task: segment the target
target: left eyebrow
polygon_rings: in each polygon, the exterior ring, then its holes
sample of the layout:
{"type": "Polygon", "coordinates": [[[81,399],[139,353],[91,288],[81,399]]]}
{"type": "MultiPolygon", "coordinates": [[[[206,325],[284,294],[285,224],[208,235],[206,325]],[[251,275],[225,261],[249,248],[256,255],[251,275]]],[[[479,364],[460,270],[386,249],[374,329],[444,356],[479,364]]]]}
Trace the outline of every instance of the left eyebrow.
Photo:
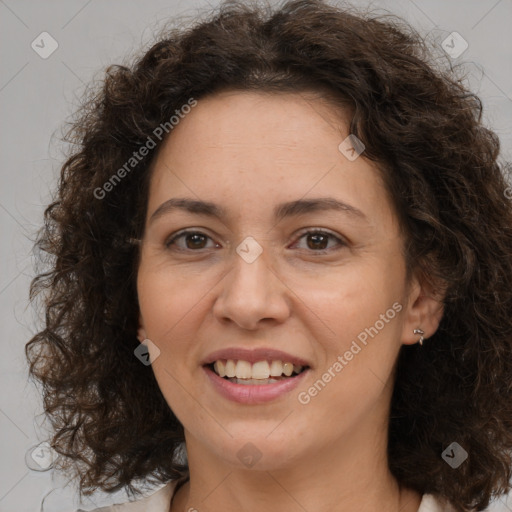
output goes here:
{"type": "Polygon", "coordinates": [[[296,216],[319,211],[327,211],[332,210],[342,212],[363,220],[367,220],[366,215],[360,210],[353,206],[333,198],[328,197],[324,198],[318,198],[305,200],[303,199],[280,204],[274,210],[274,216],[278,221],[286,217],[296,216]]]}
{"type": "MultiPolygon", "coordinates": [[[[348,204],[333,198],[327,197],[326,198],[302,199],[279,204],[274,209],[274,216],[276,220],[282,220],[283,218],[297,216],[320,211],[327,211],[332,210],[342,212],[359,219],[364,220],[368,220],[365,214],[360,210],[348,204]]],[[[211,202],[186,198],[172,198],[161,204],[153,213],[150,218],[150,223],[165,214],[177,209],[186,211],[195,214],[221,218],[226,216],[226,211],[221,207],[211,202]]]]}

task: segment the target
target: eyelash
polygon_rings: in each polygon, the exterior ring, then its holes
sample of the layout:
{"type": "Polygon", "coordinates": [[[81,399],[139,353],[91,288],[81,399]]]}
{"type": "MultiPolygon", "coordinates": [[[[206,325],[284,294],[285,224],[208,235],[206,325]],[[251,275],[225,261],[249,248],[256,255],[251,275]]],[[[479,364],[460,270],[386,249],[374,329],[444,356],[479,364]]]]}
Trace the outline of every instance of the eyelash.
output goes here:
{"type": "MultiPolygon", "coordinates": [[[[342,239],[330,232],[320,229],[314,229],[312,230],[308,230],[303,232],[298,235],[297,241],[308,235],[319,235],[328,236],[338,242],[338,249],[333,250],[338,250],[343,247],[348,246],[342,239]]],[[[200,231],[186,229],[177,233],[165,242],[165,247],[170,250],[172,245],[175,245],[175,241],[181,238],[184,238],[188,235],[199,235],[207,237],[211,240],[211,237],[200,231]]],[[[327,254],[333,251],[332,247],[332,249],[314,250],[309,251],[316,254],[327,254]]],[[[176,250],[182,252],[199,252],[205,249],[204,248],[196,250],[190,249],[177,248],[176,250]]]]}

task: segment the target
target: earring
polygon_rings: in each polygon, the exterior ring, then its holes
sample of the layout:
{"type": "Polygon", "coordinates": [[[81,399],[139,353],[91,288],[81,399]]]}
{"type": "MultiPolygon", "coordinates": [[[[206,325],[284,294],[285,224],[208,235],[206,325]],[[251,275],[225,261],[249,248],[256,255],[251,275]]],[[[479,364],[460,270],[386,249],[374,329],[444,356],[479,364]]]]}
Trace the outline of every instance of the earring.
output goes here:
{"type": "Polygon", "coordinates": [[[413,332],[415,334],[419,334],[420,336],[419,343],[421,346],[423,345],[424,337],[423,335],[425,334],[423,330],[418,328],[416,329],[414,329],[413,332]]]}

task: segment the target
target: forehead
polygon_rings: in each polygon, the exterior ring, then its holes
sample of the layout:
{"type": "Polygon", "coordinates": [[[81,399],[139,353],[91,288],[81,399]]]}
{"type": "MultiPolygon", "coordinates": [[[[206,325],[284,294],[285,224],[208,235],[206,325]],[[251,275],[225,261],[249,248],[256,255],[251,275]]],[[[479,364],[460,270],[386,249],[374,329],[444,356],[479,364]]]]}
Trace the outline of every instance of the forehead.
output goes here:
{"type": "Polygon", "coordinates": [[[319,92],[309,91],[293,93],[281,93],[257,91],[233,91],[227,90],[200,99],[192,111],[182,119],[169,138],[169,144],[178,143],[181,136],[194,134],[201,137],[201,142],[215,148],[220,137],[227,137],[234,143],[248,142],[255,147],[264,143],[292,143],[300,141],[304,144],[308,139],[317,146],[316,137],[321,133],[325,136],[337,133],[336,137],[347,134],[350,110],[324,98],[319,92]]]}
{"type": "Polygon", "coordinates": [[[262,205],[298,199],[309,194],[317,197],[340,193],[343,199],[357,201],[362,209],[374,205],[373,209],[386,210],[384,187],[378,170],[372,163],[361,157],[352,162],[342,154],[338,146],[348,135],[349,111],[334,105],[321,97],[310,93],[271,93],[227,91],[198,100],[192,111],[183,117],[164,142],[153,164],[150,192],[150,209],[173,196],[191,196],[216,202],[238,203],[240,209],[249,200],[262,205]]]}

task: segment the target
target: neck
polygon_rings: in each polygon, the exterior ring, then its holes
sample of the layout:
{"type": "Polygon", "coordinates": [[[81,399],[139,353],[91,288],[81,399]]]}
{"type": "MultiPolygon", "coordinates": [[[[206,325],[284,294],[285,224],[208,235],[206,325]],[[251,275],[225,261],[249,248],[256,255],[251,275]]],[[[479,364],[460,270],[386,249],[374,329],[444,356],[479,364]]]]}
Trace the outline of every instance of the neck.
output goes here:
{"type": "Polygon", "coordinates": [[[267,470],[243,469],[230,465],[211,452],[207,452],[199,443],[187,442],[190,474],[190,480],[179,489],[173,500],[171,512],[182,512],[192,510],[203,512],[223,512],[233,510],[252,512],[263,510],[286,510],[292,512],[358,511],[365,512],[417,512],[422,496],[413,490],[401,488],[389,470],[386,456],[387,436],[376,437],[375,432],[379,431],[373,424],[373,438],[363,428],[346,437],[350,442],[340,442],[336,445],[329,445],[325,450],[305,454],[302,461],[295,461],[284,467],[278,467],[267,470]]]}

